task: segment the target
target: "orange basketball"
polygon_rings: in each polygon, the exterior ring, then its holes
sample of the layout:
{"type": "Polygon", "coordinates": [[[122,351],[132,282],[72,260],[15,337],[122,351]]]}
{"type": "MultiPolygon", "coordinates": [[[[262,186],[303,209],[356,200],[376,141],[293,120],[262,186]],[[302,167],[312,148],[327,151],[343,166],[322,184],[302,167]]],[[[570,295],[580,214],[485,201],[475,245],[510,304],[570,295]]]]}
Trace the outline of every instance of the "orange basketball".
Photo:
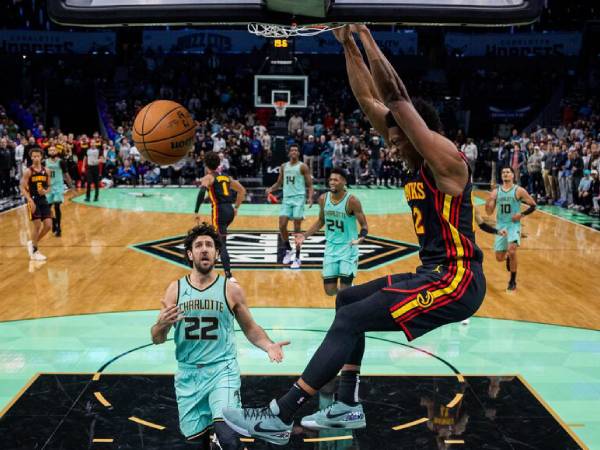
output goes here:
{"type": "Polygon", "coordinates": [[[132,137],[136,147],[144,158],[160,165],[167,165],[176,163],[194,147],[195,121],[185,107],[175,102],[168,100],[157,100],[147,105],[139,111],[134,121],[132,137]]]}

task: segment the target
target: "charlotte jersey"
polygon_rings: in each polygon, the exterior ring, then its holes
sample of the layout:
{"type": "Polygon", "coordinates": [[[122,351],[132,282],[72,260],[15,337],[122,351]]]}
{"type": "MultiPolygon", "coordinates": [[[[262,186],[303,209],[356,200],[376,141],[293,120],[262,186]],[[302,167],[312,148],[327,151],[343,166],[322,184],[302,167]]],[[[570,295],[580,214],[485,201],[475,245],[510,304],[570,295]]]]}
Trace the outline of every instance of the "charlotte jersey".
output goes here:
{"type": "Polygon", "coordinates": [[[52,182],[51,186],[53,192],[64,192],[64,177],[63,175],[66,171],[66,163],[62,159],[58,158],[54,160],[51,158],[46,159],[46,166],[48,170],[50,170],[52,182]]]}
{"type": "Polygon", "coordinates": [[[419,255],[423,265],[449,265],[458,260],[464,260],[482,262],[483,258],[482,252],[475,243],[474,225],[475,221],[472,199],[472,183],[468,182],[461,196],[454,197],[437,190],[431,174],[426,166],[422,165],[420,169],[405,186],[404,191],[411,210],[415,231],[418,237],[420,246],[419,255]]]}
{"type": "Polygon", "coordinates": [[[226,278],[218,276],[212,284],[204,290],[200,290],[192,286],[188,276],[178,280],[178,291],[177,304],[183,313],[183,320],[176,322],[174,340],[176,347],[176,360],[181,363],[196,365],[200,364],[205,365],[236,358],[236,351],[234,331],[234,316],[227,303],[226,294],[226,278]]]}
{"type": "Polygon", "coordinates": [[[510,190],[504,191],[501,186],[498,187],[497,198],[497,222],[504,224],[512,224],[512,216],[520,212],[520,201],[516,197],[517,186],[515,184],[510,190]]]}
{"type": "Polygon", "coordinates": [[[293,165],[288,162],[284,164],[283,183],[283,194],[284,198],[300,196],[306,196],[306,188],[304,175],[301,172],[302,163],[298,162],[293,165]]]}
{"type": "Polygon", "coordinates": [[[29,167],[31,174],[28,185],[29,193],[34,201],[47,198],[45,196],[38,193],[38,190],[43,189],[47,189],[49,184],[49,176],[48,172],[45,167],[42,166],[41,170],[37,171],[31,166],[29,167]]]}
{"type": "Polygon", "coordinates": [[[210,188],[208,192],[212,207],[214,208],[220,205],[226,204],[230,204],[234,202],[236,197],[236,193],[231,189],[231,177],[224,175],[215,176],[214,181],[210,188]]]}
{"type": "Polygon", "coordinates": [[[347,214],[347,204],[351,194],[346,193],[342,200],[335,205],[331,200],[331,193],[327,192],[324,205],[325,232],[326,246],[350,245],[351,241],[357,239],[358,236],[355,216],[347,214]]]}

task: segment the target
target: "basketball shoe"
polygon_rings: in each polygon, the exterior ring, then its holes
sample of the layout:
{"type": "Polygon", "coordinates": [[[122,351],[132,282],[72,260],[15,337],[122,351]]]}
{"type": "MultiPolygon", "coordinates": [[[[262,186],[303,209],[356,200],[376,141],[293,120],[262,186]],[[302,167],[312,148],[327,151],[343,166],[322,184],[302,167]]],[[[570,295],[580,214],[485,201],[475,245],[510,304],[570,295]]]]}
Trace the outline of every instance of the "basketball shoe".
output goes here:
{"type": "Polygon", "coordinates": [[[245,436],[257,438],[276,445],[284,445],[289,442],[293,426],[293,422],[289,424],[284,423],[277,415],[280,411],[276,401],[273,399],[267,407],[259,408],[224,408],[222,412],[224,419],[228,426],[238,433],[245,436]]]}
{"type": "Polygon", "coordinates": [[[340,401],[336,401],[323,409],[311,415],[303,417],[301,421],[301,425],[306,428],[313,429],[328,429],[332,428],[339,429],[357,429],[366,427],[366,419],[361,403],[354,406],[350,406],[340,401]]]}

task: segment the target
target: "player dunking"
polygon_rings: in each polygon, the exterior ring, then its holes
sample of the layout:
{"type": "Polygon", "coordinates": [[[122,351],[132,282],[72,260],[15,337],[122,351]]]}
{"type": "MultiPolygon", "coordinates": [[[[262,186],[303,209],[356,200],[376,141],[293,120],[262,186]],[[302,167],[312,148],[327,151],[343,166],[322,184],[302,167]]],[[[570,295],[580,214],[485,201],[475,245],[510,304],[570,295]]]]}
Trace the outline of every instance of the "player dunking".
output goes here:
{"type": "Polygon", "coordinates": [[[52,217],[50,207],[47,200],[46,195],[50,192],[51,184],[49,172],[42,164],[43,151],[39,147],[35,147],[30,150],[30,157],[33,164],[24,171],[20,186],[22,195],[26,198],[29,212],[30,218],[33,223],[33,228],[32,239],[27,242],[27,249],[31,260],[38,261],[43,261],[47,259],[38,249],[39,242],[48,232],[52,226],[52,217]]]}
{"type": "Polygon", "coordinates": [[[521,237],[521,218],[530,214],[536,209],[536,202],[523,187],[514,184],[515,174],[512,167],[504,167],[501,172],[502,185],[493,190],[486,203],[486,212],[491,215],[498,205],[496,229],[507,230],[505,234],[496,237],[495,244],[496,260],[500,262],[506,260],[507,271],[511,272],[507,290],[512,291],[516,289],[517,264],[517,249],[520,245],[521,237]],[[521,202],[528,204],[529,208],[521,213],[521,202]]]}
{"type": "Polygon", "coordinates": [[[485,293],[485,280],[482,269],[482,253],[475,243],[470,176],[468,165],[453,143],[439,133],[441,126],[435,109],[425,102],[411,99],[401,79],[380,50],[366,27],[356,26],[366,52],[371,70],[367,68],[349,27],[345,26],[333,32],[344,47],[348,75],[354,95],[374,126],[389,142],[398,148],[399,155],[412,168],[412,177],[405,186],[405,193],[411,209],[415,231],[419,239],[421,266],[413,273],[391,275],[343,290],[337,294],[335,319],[323,341],[300,378],[284,396],[259,409],[225,409],[224,414],[225,421],[238,432],[278,444],[287,444],[292,430],[294,413],[312,396],[342,370],[337,401],[327,408],[302,419],[302,425],[311,428],[364,428],[366,421],[358,396],[359,372],[365,346],[365,332],[402,330],[409,341],[450,322],[458,322],[474,314],[482,303],[485,293]]]}
{"type": "Polygon", "coordinates": [[[192,273],[168,285],[157,322],[151,330],[153,344],[164,344],[171,327],[175,328],[174,337],[178,370],[175,376],[175,388],[179,414],[180,428],[187,440],[205,442],[210,428],[214,428],[222,450],[236,450],[241,448],[239,438],[222,420],[222,408],[240,406],[240,372],[236,357],[234,318],[250,342],[267,353],[271,361],[281,362],[283,358],[282,347],[290,342],[273,343],[265,332],[254,320],[247,306],[244,294],[240,286],[220,276],[213,270],[221,245],[220,236],[213,227],[204,223],[189,230],[184,245],[186,258],[192,267],[192,273]]]}
{"type": "Polygon", "coordinates": [[[333,168],[329,178],[330,191],[320,196],[319,201],[320,211],[318,220],[304,233],[296,235],[296,244],[301,247],[304,240],[318,231],[324,226],[326,243],[322,272],[325,292],[331,296],[344,289],[350,287],[357,273],[359,253],[358,246],[368,234],[368,226],[360,201],[346,191],[346,174],[343,169],[333,168]],[[362,228],[358,234],[356,225],[357,220],[362,228]]]}
{"type": "Polygon", "coordinates": [[[61,205],[64,201],[64,181],[66,180],[68,185],[72,187],[72,181],[67,169],[66,162],[59,157],[56,146],[52,145],[48,149],[48,153],[49,157],[46,161],[46,168],[50,173],[50,177],[52,181],[50,190],[47,196],[48,203],[54,206],[54,216],[52,219],[52,230],[55,236],[60,237],[62,232],[61,223],[62,214],[61,205]]]}
{"type": "Polygon", "coordinates": [[[291,144],[288,151],[289,162],[282,164],[277,181],[274,185],[266,189],[267,196],[283,186],[283,197],[279,220],[279,226],[280,234],[285,250],[283,261],[285,265],[292,263],[291,268],[296,269],[300,268],[301,263],[300,256],[300,246],[296,245],[295,256],[289,242],[288,223],[290,219],[294,221],[294,231],[296,234],[301,232],[301,225],[304,218],[304,205],[306,202],[306,192],[308,189],[308,208],[312,207],[313,201],[313,186],[312,179],[308,166],[299,160],[300,154],[299,148],[297,144],[291,144]]]}
{"type": "Polygon", "coordinates": [[[220,257],[226,278],[236,281],[232,276],[230,258],[227,249],[227,238],[228,228],[231,224],[236,216],[238,210],[246,195],[246,189],[236,180],[226,175],[219,174],[217,170],[221,162],[218,154],[214,152],[208,152],[205,156],[205,161],[206,175],[200,180],[200,188],[195,205],[196,220],[199,221],[198,212],[207,192],[208,192],[212,210],[212,225],[218,232],[222,242],[221,246],[220,257]]]}

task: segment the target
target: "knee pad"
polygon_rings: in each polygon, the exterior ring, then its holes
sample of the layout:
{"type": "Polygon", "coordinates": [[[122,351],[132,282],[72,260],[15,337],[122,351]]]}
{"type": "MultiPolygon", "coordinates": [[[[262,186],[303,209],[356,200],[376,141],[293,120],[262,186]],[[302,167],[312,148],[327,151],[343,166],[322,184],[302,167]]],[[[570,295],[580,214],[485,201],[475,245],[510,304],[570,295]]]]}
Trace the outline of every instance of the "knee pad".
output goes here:
{"type": "Polygon", "coordinates": [[[240,439],[238,434],[229,427],[225,422],[218,421],[214,423],[214,427],[220,446],[222,450],[238,450],[242,448],[240,439]]]}

